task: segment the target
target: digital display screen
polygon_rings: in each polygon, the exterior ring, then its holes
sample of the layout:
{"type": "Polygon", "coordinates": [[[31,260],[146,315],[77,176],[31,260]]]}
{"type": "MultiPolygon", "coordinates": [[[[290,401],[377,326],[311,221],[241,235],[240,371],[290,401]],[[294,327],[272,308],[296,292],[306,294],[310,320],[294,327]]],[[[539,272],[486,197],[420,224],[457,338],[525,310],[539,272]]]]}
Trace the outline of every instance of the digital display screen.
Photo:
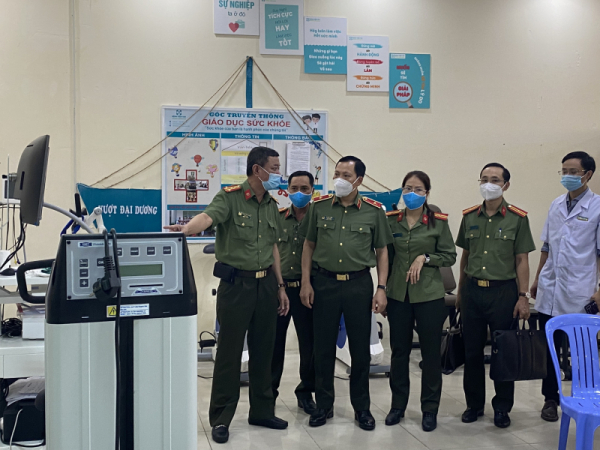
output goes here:
{"type": "Polygon", "coordinates": [[[159,276],[163,275],[163,264],[140,264],[138,265],[124,265],[120,266],[120,273],[121,277],[130,277],[153,276],[159,276]]]}

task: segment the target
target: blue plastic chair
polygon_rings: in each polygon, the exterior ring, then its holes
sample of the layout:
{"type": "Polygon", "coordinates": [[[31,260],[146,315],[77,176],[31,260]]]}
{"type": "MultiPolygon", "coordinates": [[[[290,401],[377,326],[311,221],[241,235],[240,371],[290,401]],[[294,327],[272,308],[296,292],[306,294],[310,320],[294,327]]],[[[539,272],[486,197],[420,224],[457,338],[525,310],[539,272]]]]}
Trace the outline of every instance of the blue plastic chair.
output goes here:
{"type": "Polygon", "coordinates": [[[574,419],[576,423],[576,450],[593,450],[594,431],[600,426],[600,371],[597,336],[600,331],[600,316],[581,314],[570,314],[552,318],[546,325],[546,335],[558,382],[562,415],[558,450],[565,450],[569,432],[570,418],[574,419]],[[564,397],[562,389],[560,367],[556,350],[554,344],[553,335],[556,330],[563,330],[568,336],[571,355],[572,377],[572,396],[564,397]]]}

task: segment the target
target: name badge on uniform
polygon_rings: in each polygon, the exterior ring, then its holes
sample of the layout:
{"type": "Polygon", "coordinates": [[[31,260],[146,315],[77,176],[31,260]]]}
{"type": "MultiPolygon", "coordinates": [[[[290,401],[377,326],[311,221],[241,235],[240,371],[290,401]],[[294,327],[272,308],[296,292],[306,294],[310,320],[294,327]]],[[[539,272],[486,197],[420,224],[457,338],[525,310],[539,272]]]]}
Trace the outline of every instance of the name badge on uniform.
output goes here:
{"type": "Polygon", "coordinates": [[[398,237],[402,237],[403,235],[403,233],[393,233],[393,237],[395,238],[398,237]]]}
{"type": "Polygon", "coordinates": [[[583,221],[587,221],[590,219],[580,216],[579,217],[578,215],[577,220],[583,221]]]}
{"type": "Polygon", "coordinates": [[[479,229],[479,226],[477,225],[472,225],[474,226],[470,226],[470,230],[474,230],[479,229]]]}
{"type": "Polygon", "coordinates": [[[322,220],[330,221],[334,221],[335,219],[334,217],[326,216],[322,216],[322,220]]]}
{"type": "Polygon", "coordinates": [[[238,216],[240,216],[245,219],[249,219],[251,218],[251,214],[250,214],[243,212],[238,212],[238,216]]]}

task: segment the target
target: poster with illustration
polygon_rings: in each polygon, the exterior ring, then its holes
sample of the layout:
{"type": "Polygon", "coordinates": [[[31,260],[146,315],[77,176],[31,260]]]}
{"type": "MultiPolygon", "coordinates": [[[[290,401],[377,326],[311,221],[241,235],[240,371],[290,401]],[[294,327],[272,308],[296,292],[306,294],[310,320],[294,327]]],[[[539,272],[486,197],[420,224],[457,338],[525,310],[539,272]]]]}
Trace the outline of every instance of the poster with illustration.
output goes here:
{"type": "Polygon", "coordinates": [[[260,7],[260,54],[303,55],[304,51],[304,0],[261,0],[260,7]]]}
{"type": "Polygon", "coordinates": [[[238,0],[214,0],[214,33],[228,35],[246,35],[259,36],[259,0],[242,1],[238,0]]]}
{"type": "Polygon", "coordinates": [[[427,54],[416,54],[390,53],[390,58],[389,63],[390,69],[390,80],[389,103],[390,108],[426,109],[430,108],[430,69],[431,55],[427,54]]]}
{"type": "Polygon", "coordinates": [[[334,74],[346,74],[347,70],[347,18],[319,17],[305,17],[304,26],[304,73],[334,74]]]}
{"type": "MultiPolygon", "coordinates": [[[[315,177],[315,196],[328,191],[326,146],[328,122],[328,113],[321,110],[298,111],[298,116],[285,110],[250,109],[240,108],[219,108],[198,110],[192,107],[164,106],[162,110],[162,135],[166,137],[163,146],[163,225],[185,224],[208,206],[214,197],[223,187],[242,183],[246,180],[247,157],[252,148],[259,146],[270,147],[278,152],[281,166],[280,188],[269,192],[279,201],[280,207],[288,206],[290,202],[287,191],[287,167],[307,167],[315,177]]],[[[209,230],[200,236],[190,238],[191,242],[207,242],[215,237],[209,230]]]]}
{"type": "Polygon", "coordinates": [[[389,86],[389,38],[386,36],[348,36],[347,43],[348,62],[347,67],[347,91],[364,92],[388,92],[389,86]]]}

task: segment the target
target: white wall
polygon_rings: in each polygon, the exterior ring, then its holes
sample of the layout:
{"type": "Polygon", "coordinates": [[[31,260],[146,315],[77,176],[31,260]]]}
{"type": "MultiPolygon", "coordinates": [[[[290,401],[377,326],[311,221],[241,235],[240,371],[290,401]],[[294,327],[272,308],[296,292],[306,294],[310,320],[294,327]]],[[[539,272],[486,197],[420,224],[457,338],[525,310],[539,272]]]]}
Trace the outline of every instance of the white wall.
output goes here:
{"type": "MultiPolygon", "coordinates": [[[[401,0],[387,1],[305,0],[305,14],[348,17],[349,34],[389,34],[391,51],[432,53],[431,111],[388,110],[386,94],[346,93],[344,76],[305,75],[301,57],[259,56],[257,38],[217,37],[212,32],[212,0],[70,0],[0,0],[0,167],[3,171],[7,152],[16,160],[22,148],[39,134],[50,133],[52,148],[46,200],[69,207],[75,181],[91,184],[136,157],[160,139],[160,107],[164,104],[201,105],[247,55],[252,55],[295,108],[329,109],[331,142],[344,153],[357,155],[366,161],[368,173],[389,186],[397,187],[407,170],[422,169],[429,173],[433,181],[432,201],[449,214],[453,232],[457,231],[462,209],[480,202],[477,183],[480,168],[487,162],[498,161],[509,167],[514,177],[507,199],[529,212],[534,235],[537,241],[550,201],[563,192],[557,173],[563,154],[576,149],[587,150],[600,161],[600,26],[600,3],[596,0],[401,0]]],[[[208,294],[217,282],[211,277],[213,260],[194,245],[192,254],[199,289],[200,329],[212,329],[215,302],[208,294]]],[[[33,258],[53,257],[64,219],[46,211],[41,228],[28,231],[28,251],[33,258]]],[[[160,166],[156,164],[121,186],[159,188],[161,181],[160,166]]],[[[255,75],[255,107],[281,107],[259,75],[255,75]]],[[[243,80],[221,106],[245,106],[243,80]]],[[[158,147],[141,161],[128,167],[123,178],[159,156],[158,147]]],[[[538,262],[538,252],[531,255],[533,273],[538,262]]],[[[591,186],[600,193],[600,173],[591,186]]]]}

